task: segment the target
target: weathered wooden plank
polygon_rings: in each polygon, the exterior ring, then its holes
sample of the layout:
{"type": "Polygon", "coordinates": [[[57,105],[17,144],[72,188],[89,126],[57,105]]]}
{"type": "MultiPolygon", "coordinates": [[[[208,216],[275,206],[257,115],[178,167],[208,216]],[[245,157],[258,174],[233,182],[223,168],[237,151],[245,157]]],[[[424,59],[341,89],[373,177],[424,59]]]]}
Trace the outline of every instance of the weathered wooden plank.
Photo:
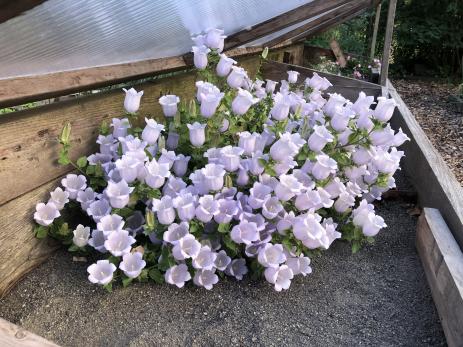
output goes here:
{"type": "Polygon", "coordinates": [[[263,74],[266,78],[278,81],[282,79],[287,79],[287,70],[294,70],[300,72],[299,81],[302,84],[307,77],[312,77],[314,72],[316,72],[321,76],[326,77],[334,85],[327,90],[328,94],[333,92],[340,93],[345,97],[352,101],[356,100],[360,91],[363,91],[369,95],[372,95],[376,97],[381,95],[381,87],[375,84],[363,81],[321,72],[311,69],[293,65],[274,62],[269,62],[262,67],[263,74]]]}
{"type": "Polygon", "coordinates": [[[379,3],[376,8],[375,18],[373,30],[373,33],[370,46],[370,61],[373,61],[376,49],[376,43],[379,25],[379,21],[381,12],[381,3],[379,3]]]}
{"type": "Polygon", "coordinates": [[[423,212],[418,221],[416,242],[418,250],[432,294],[434,301],[440,316],[447,342],[450,347],[463,346],[463,254],[439,211],[431,208],[424,208],[423,212]]]}
{"type": "Polygon", "coordinates": [[[277,16],[231,35],[227,39],[225,43],[225,49],[229,49],[240,46],[272,33],[290,26],[312,17],[322,14],[346,3],[356,2],[352,0],[314,0],[314,1],[277,16]]]}
{"type": "MultiPolygon", "coordinates": [[[[0,79],[0,107],[12,106],[31,101],[41,100],[53,97],[96,88],[113,84],[124,82],[157,74],[185,69],[192,66],[192,60],[186,63],[182,56],[157,59],[150,59],[141,61],[105,66],[61,72],[15,78],[0,79]]],[[[263,47],[241,47],[228,51],[226,54],[232,57],[241,57],[261,52],[263,47]]]]}
{"type": "Polygon", "coordinates": [[[34,237],[33,230],[33,215],[36,203],[47,199],[50,191],[57,185],[57,181],[52,181],[20,197],[0,206],[0,298],[19,280],[29,271],[45,260],[59,245],[50,239],[39,240],[34,237]]]}
{"type": "Polygon", "coordinates": [[[325,13],[319,17],[290,31],[268,41],[261,46],[273,47],[275,45],[283,42],[287,40],[291,41],[291,39],[297,36],[302,33],[306,32],[318,27],[322,24],[328,21],[336,19],[342,18],[344,14],[352,10],[357,11],[362,8],[370,6],[370,0],[365,1],[346,3],[342,4],[338,7],[330,11],[325,13]]]}
{"type": "Polygon", "coordinates": [[[56,344],[43,338],[28,331],[20,327],[1,318],[0,319],[0,346],[5,347],[59,347],[56,344]]]}
{"type": "Polygon", "coordinates": [[[452,172],[436,149],[432,144],[418,123],[415,118],[392,85],[388,79],[387,86],[390,96],[394,98],[398,106],[391,121],[391,125],[395,130],[400,128],[409,136],[411,140],[402,145],[406,155],[401,161],[402,167],[413,179],[411,182],[417,191],[420,205],[427,207],[433,207],[439,209],[458,243],[463,249],[463,189],[452,172]]]}
{"type": "MultiPolygon", "coordinates": [[[[71,157],[75,159],[82,155],[92,153],[96,147],[95,143],[98,127],[102,120],[122,116],[124,93],[119,90],[112,91],[47,105],[34,109],[3,115],[0,119],[0,205],[71,170],[71,167],[65,167],[58,165],[57,161],[59,149],[59,144],[56,140],[65,122],[71,122],[72,128],[72,135],[71,140],[73,147],[71,157]]],[[[195,89],[195,73],[184,73],[178,75],[153,81],[135,87],[145,91],[139,114],[142,116],[149,115],[156,118],[162,117],[161,107],[158,103],[158,99],[162,94],[173,93],[179,96],[183,101],[194,97],[195,89]]],[[[258,55],[249,55],[238,58],[241,65],[247,69],[251,76],[255,74],[259,59],[258,55]]],[[[287,51],[295,55],[302,54],[302,45],[295,46],[278,49],[273,52],[277,55],[287,51]]]]}
{"type": "Polygon", "coordinates": [[[344,68],[346,66],[347,62],[343,52],[339,44],[336,40],[332,39],[330,43],[330,46],[333,52],[336,57],[337,61],[340,66],[344,68]]]}
{"type": "Polygon", "coordinates": [[[386,85],[386,81],[388,77],[389,60],[393,35],[394,24],[397,0],[390,0],[389,3],[387,19],[384,45],[382,61],[380,79],[380,85],[386,85]]]}

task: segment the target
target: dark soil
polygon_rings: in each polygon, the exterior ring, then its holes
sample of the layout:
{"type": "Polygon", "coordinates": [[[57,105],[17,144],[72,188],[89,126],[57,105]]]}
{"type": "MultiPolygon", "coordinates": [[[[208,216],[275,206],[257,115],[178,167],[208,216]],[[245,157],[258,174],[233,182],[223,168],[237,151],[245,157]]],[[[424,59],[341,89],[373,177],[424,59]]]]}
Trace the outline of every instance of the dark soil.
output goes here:
{"type": "Polygon", "coordinates": [[[398,80],[393,81],[394,86],[420,124],[426,134],[452,170],[459,181],[463,186],[463,113],[458,113],[451,99],[451,97],[457,93],[457,88],[453,85],[434,80],[398,80]]]}
{"type": "Polygon", "coordinates": [[[389,227],[379,234],[375,244],[366,247],[353,256],[347,244],[339,242],[321,256],[312,260],[314,272],[307,277],[297,277],[287,292],[278,293],[266,282],[223,280],[211,292],[190,285],[183,289],[168,285],[139,284],[126,288],[116,287],[113,293],[108,293],[87,281],[86,269],[89,264],[72,261],[72,256],[64,251],[59,251],[40,267],[29,274],[0,304],[0,316],[63,346],[280,346],[441,346],[445,345],[445,338],[415,246],[416,217],[408,215],[407,210],[410,206],[402,201],[390,200],[378,205],[378,213],[384,217],[389,227]]]}

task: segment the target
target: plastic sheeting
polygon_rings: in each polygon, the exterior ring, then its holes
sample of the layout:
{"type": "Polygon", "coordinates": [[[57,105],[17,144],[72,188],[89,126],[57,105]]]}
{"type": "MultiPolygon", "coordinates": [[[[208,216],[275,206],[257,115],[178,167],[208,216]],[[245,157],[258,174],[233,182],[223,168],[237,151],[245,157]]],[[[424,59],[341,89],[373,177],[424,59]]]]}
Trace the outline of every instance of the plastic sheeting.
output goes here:
{"type": "Polygon", "coordinates": [[[0,24],[0,78],[6,78],[62,71],[180,55],[190,51],[192,43],[190,36],[211,27],[223,28],[227,35],[237,32],[312,1],[312,0],[132,0],[49,0],[22,15],[0,24]]]}

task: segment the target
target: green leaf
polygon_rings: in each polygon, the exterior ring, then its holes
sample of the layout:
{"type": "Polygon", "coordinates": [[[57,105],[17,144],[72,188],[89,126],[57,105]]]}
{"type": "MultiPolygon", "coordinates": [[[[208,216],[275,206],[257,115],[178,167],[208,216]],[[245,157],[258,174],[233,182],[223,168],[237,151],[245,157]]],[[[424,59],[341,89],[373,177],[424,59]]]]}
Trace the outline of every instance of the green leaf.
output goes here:
{"type": "Polygon", "coordinates": [[[59,139],[61,144],[68,144],[70,143],[71,125],[68,121],[64,126],[63,128],[59,139]]]}
{"type": "Polygon", "coordinates": [[[266,59],[268,55],[269,49],[268,47],[265,47],[261,55],[263,59],[266,59]]]}
{"type": "Polygon", "coordinates": [[[219,224],[218,228],[218,232],[224,234],[225,234],[229,233],[230,229],[230,225],[229,223],[225,223],[223,224],[219,224]]]}
{"type": "Polygon", "coordinates": [[[74,244],[72,244],[68,249],[69,252],[76,252],[81,250],[81,248],[74,244]]]}
{"type": "Polygon", "coordinates": [[[76,163],[79,168],[84,168],[87,164],[87,157],[85,156],[81,156],[83,157],[78,158],[76,163]]]}
{"type": "Polygon", "coordinates": [[[112,282],[111,282],[107,284],[102,287],[110,293],[113,291],[112,284],[112,282]]]}
{"type": "Polygon", "coordinates": [[[87,166],[86,170],[86,174],[89,175],[94,175],[95,173],[95,165],[91,165],[87,166]]]}
{"type": "Polygon", "coordinates": [[[108,125],[107,121],[104,120],[101,124],[99,130],[100,134],[105,136],[109,135],[110,129],[109,125],[108,125]]]}
{"type": "Polygon", "coordinates": [[[68,154],[66,150],[61,150],[59,154],[59,156],[58,163],[62,165],[66,165],[70,163],[70,159],[68,158],[68,154]]]}
{"type": "Polygon", "coordinates": [[[41,239],[45,238],[48,234],[48,228],[44,226],[40,225],[34,228],[34,233],[36,238],[41,239]]]}
{"type": "Polygon", "coordinates": [[[111,255],[107,260],[111,263],[117,266],[118,266],[120,262],[120,258],[115,256],[111,255]]]}
{"type": "Polygon", "coordinates": [[[353,241],[352,245],[351,249],[352,247],[352,253],[354,254],[358,252],[360,250],[361,246],[360,241],[354,240],[356,241],[353,241]]]}
{"type": "Polygon", "coordinates": [[[123,277],[122,282],[124,288],[131,284],[133,280],[133,278],[127,277],[123,277]]]}
{"type": "Polygon", "coordinates": [[[150,278],[156,282],[156,283],[160,284],[164,283],[164,277],[161,272],[157,269],[155,268],[153,268],[149,270],[148,274],[149,278],[150,278]]]}

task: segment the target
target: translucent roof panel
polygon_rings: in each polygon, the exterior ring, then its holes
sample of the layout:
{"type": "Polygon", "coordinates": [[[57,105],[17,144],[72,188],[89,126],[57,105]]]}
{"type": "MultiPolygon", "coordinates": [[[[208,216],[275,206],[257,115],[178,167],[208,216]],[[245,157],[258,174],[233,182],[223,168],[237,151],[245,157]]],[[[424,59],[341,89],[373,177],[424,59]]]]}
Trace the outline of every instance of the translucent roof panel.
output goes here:
{"type": "Polygon", "coordinates": [[[222,28],[229,35],[310,2],[314,0],[150,0],[49,0],[23,14],[0,24],[0,79],[14,77],[55,72],[180,55],[190,51],[192,43],[189,36],[211,27],[222,28]]]}

